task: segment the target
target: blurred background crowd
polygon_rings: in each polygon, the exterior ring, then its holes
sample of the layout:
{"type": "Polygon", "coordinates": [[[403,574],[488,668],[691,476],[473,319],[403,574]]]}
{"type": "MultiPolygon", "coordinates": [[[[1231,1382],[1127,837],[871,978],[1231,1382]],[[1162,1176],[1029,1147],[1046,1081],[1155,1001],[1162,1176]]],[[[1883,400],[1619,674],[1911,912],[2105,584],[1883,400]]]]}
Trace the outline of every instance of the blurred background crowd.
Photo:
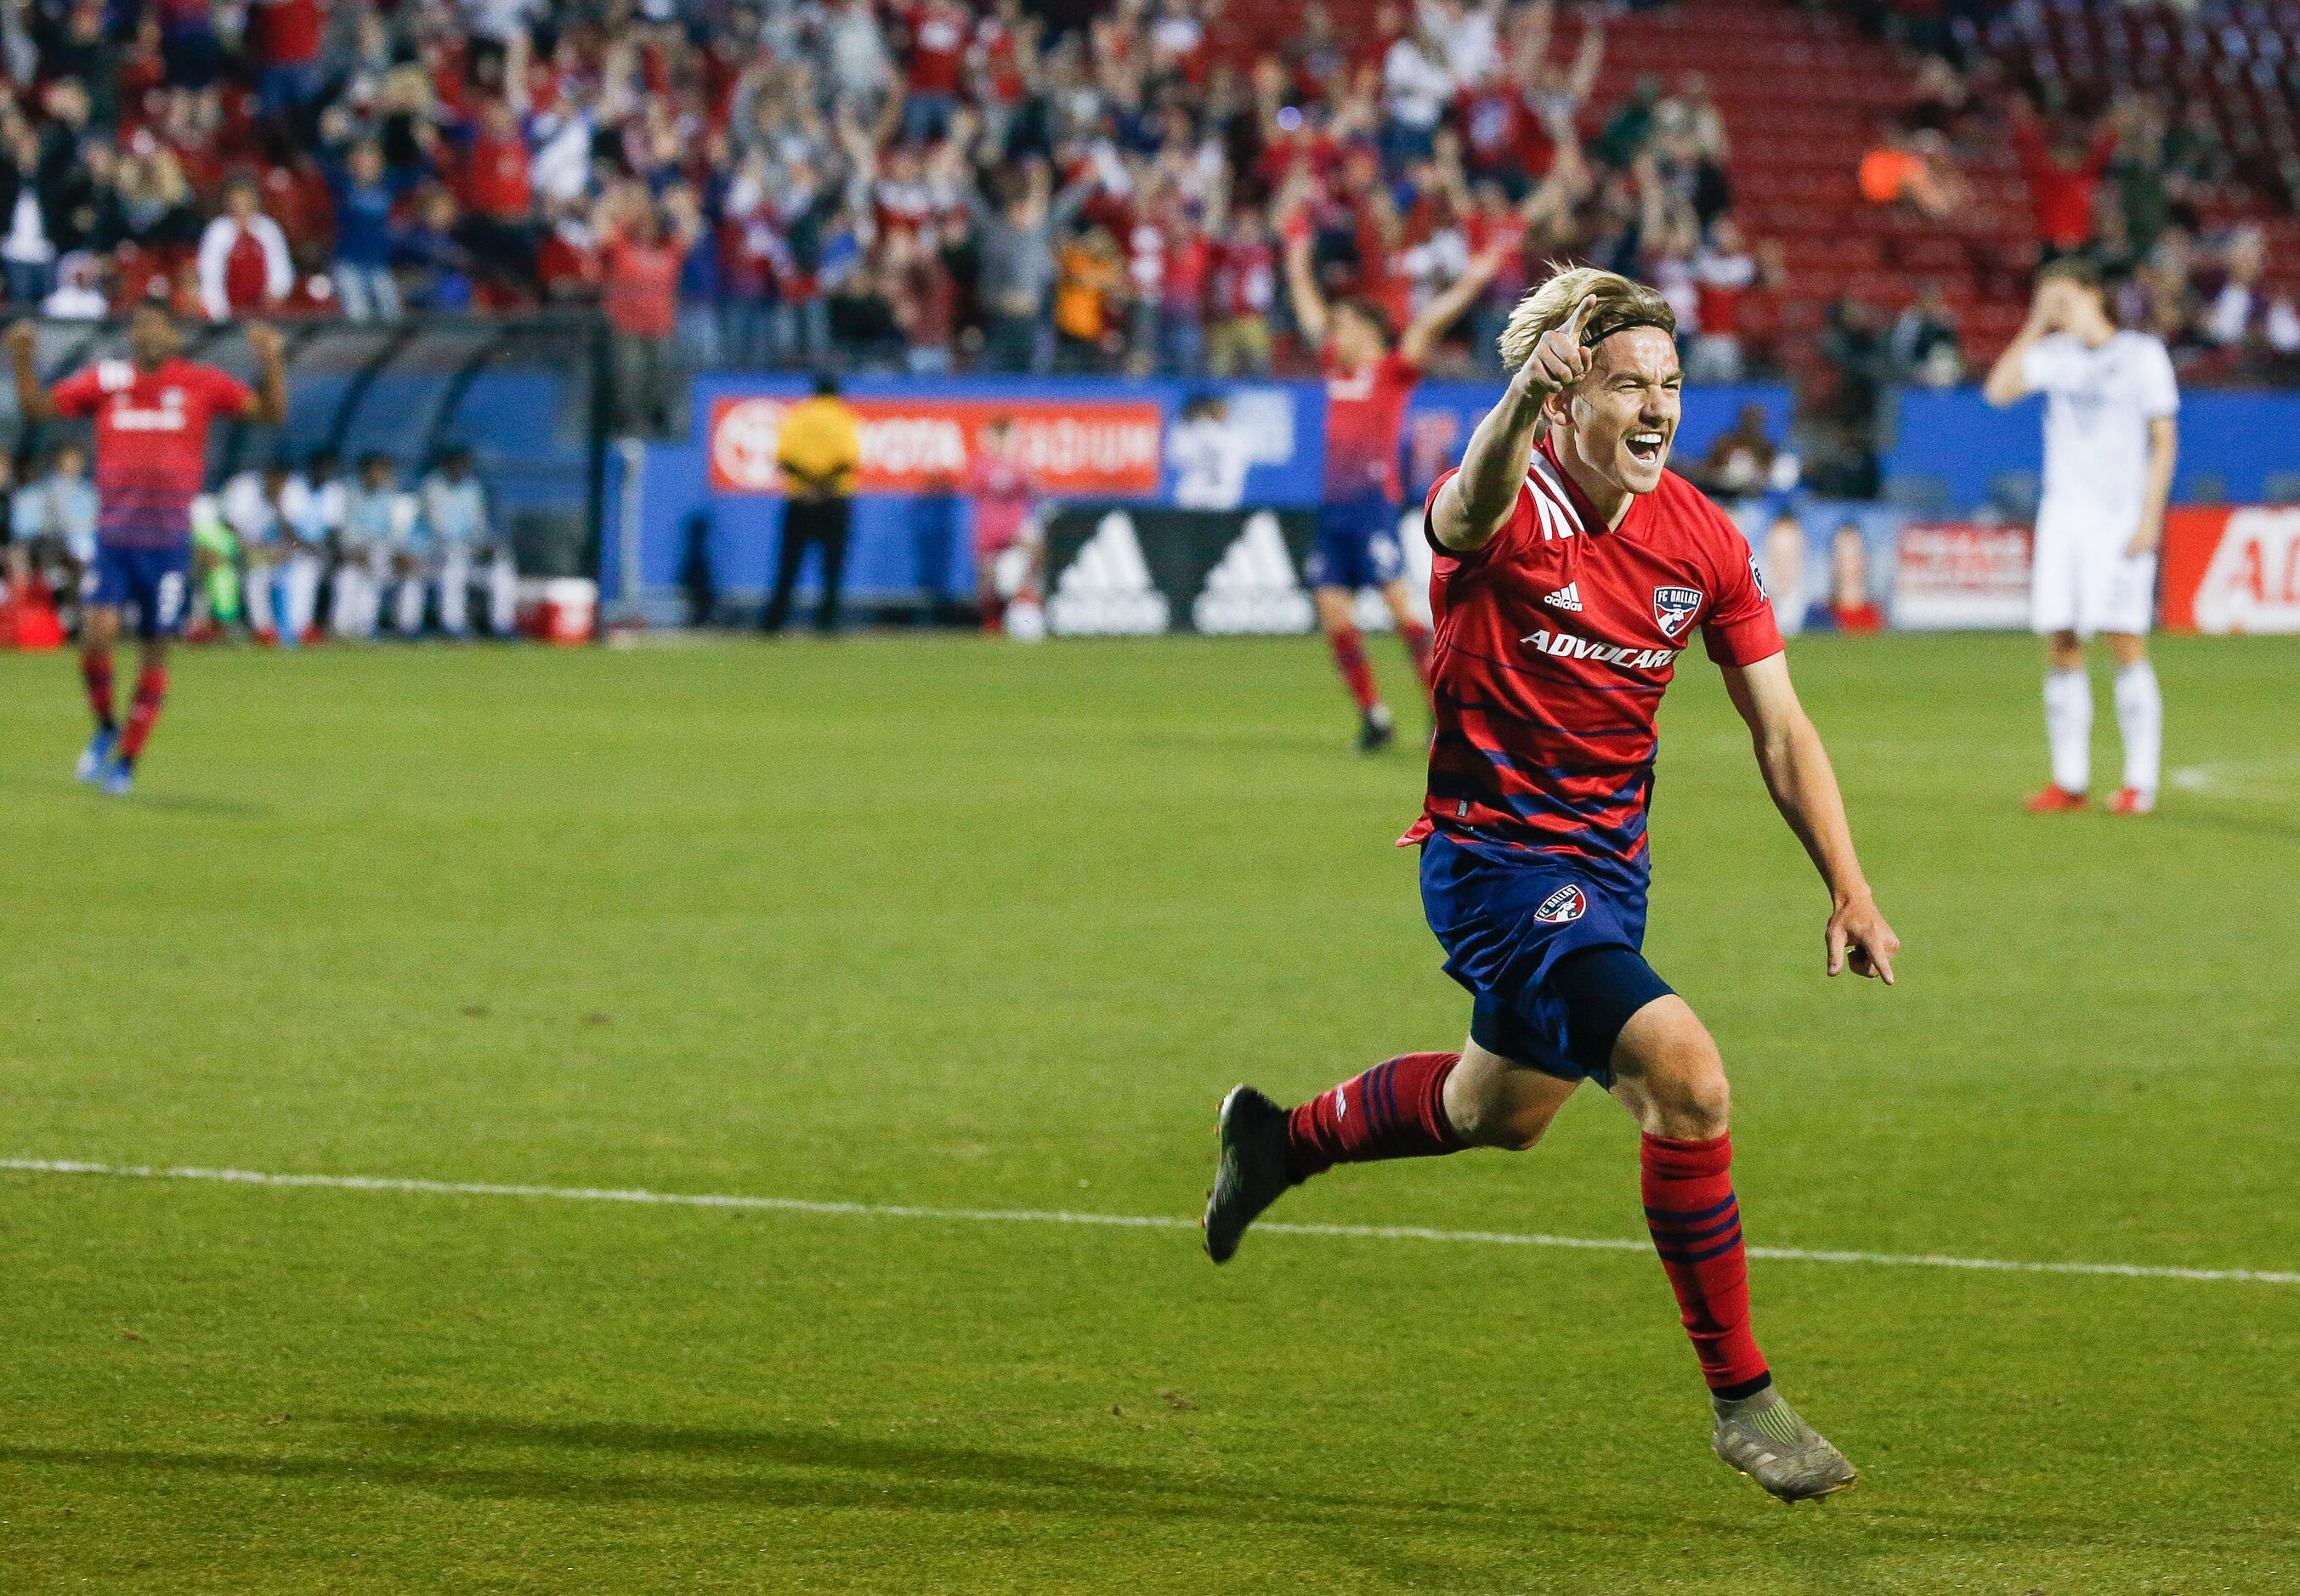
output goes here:
{"type": "Polygon", "coordinates": [[[612,322],[633,424],[668,420],[684,371],[716,366],[1238,375],[1311,369],[1284,302],[1285,241],[1307,235],[1329,287],[1373,295],[1402,319],[1499,240],[1511,262],[1440,355],[1440,370],[1492,371],[1491,333],[1543,261],[1583,260],[1648,278],[1677,305],[1696,380],[1786,373],[1854,454],[1883,386],[1962,381],[2008,337],[2040,258],[2087,251],[2111,270],[2121,318],[2165,337],[2190,381],[2288,382],[2300,376],[2293,204],[2300,187],[2300,8],[2294,1],[1701,0],[1677,5],[1522,0],[5,0],[0,48],[12,90],[0,104],[0,265],[12,302],[90,319],[155,290],[197,315],[371,318],[600,303],[612,322]]]}

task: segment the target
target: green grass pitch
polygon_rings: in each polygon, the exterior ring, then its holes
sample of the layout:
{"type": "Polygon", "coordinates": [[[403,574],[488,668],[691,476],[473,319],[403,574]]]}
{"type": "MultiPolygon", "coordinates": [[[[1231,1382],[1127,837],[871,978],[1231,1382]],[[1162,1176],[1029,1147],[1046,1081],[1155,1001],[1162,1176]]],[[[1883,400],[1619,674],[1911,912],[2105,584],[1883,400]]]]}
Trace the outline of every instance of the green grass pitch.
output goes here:
{"type": "MultiPolygon", "coordinates": [[[[697,1209],[11,1172],[0,1181],[0,1591],[1195,1592],[2252,1592],[2300,1591],[2294,1430],[2300,1285],[1757,1259],[1757,1328],[1790,1394],[1863,1468],[1861,1489],[1814,1509],[1777,1507],[1708,1455],[1704,1398],[1659,1267],[1644,1253],[1263,1234],[1216,1271],[1187,1231],[697,1209]]],[[[1129,1215],[1192,1216],[1209,1173],[1214,1100],[1242,1077],[1291,1101],[1396,1052],[1458,1043],[1467,1013],[1421,922],[1411,857],[1388,846],[1417,807],[1418,761],[1350,755],[1346,707],[1313,641],[1046,644],[904,637],[572,653],[443,649],[186,653],[138,796],[110,802],[68,781],[83,723],[68,660],[0,656],[0,1157],[1129,1215]]],[[[2173,789],[2152,822],[2020,815],[2043,766],[2034,645],[2009,637],[1801,642],[1793,660],[1843,776],[1871,874],[1906,944],[1898,990],[1820,977],[1823,895],[1764,794],[1713,672],[1690,657],[1664,714],[1652,957],[1716,1030],[1735,1076],[1738,1180],[1753,1242],[1801,1248],[2264,1270],[2300,1269],[2293,1167],[2300,1104],[2300,761],[2293,640],[2164,643],[2173,789]]],[[[1602,1237],[1640,1234],[1630,1124],[1586,1090],[1541,1150],[1338,1171],[1273,1218],[1602,1237]]],[[[2114,775],[2104,680],[2099,757],[2114,775]]]]}

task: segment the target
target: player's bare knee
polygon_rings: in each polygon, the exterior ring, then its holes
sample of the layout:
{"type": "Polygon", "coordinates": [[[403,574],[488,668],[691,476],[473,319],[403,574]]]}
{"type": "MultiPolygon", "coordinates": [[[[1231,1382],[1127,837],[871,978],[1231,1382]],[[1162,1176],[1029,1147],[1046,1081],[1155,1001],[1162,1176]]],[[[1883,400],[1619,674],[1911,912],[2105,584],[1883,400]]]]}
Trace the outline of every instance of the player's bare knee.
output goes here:
{"type": "Polygon", "coordinates": [[[1729,1087],[1718,1046],[1689,1006],[1672,995],[1647,1004],[1625,1026],[1614,1051],[1613,1068],[1627,1089],[1616,1093],[1646,1130],[1656,1135],[1704,1140],[1724,1133],[1729,1118],[1729,1087]]]}
{"type": "Polygon", "coordinates": [[[1530,1150],[1541,1140],[1573,1084],[1538,1073],[1471,1043],[1447,1079],[1442,1106],[1455,1134],[1471,1145],[1519,1151],[1530,1150]]]}

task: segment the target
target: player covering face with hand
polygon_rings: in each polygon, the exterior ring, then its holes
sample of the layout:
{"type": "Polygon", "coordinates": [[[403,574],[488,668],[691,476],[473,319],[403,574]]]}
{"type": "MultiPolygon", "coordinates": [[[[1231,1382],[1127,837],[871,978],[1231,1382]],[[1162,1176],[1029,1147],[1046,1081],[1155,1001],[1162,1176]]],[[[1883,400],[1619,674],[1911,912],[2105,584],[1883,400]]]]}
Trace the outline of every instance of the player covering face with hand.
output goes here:
{"type": "Polygon", "coordinates": [[[2044,471],[2032,563],[2032,627],[2048,644],[2045,701],[2052,781],[2026,805],[2034,813],[2083,810],[2088,802],[2093,698],[2086,655],[2088,638],[2104,633],[2115,666],[2114,702],[2124,753],[2123,786],[2108,804],[2111,813],[2131,816],[2153,812],[2160,786],[2162,702],[2145,643],[2154,613],[2157,555],[2176,460],[2178,394],[2172,362],[2161,341],[2142,332],[2119,329],[2108,315],[2096,270],[2082,261],[2063,259],[2041,270],[2028,320],[1989,372],[1983,394],[1990,403],[2004,407],[2034,392],[2046,395],[2044,471]]]}
{"type": "Polygon", "coordinates": [[[1472,996],[1470,1035],[1460,1052],[1413,1053],[1388,1060],[1288,1111],[1251,1086],[1235,1087],[1220,1108],[1220,1161],[1204,1219],[1209,1255],[1226,1261],[1251,1221],[1288,1189],[1342,1163],[1450,1153],[1475,1146],[1529,1150],[1583,1079],[1609,1091],[1639,1125],[1642,1203],[1712,1399],[1714,1451],[1782,1500],[1817,1498],[1852,1484],[1854,1467],[1783,1401],[1753,1334],[1721,1056],[1699,1018],[1643,959],[1655,711],[1679,653],[1697,631],[1750,730],[1763,779],[1829,887],[1825,968],[1891,980],[1898,943],[1862,878],[1829,761],[1792,686],[1778,629],[1745,540],[1725,514],[1666,466],[1679,418],[1679,374],[1670,308],[1654,291],[1610,272],[1563,270],[1520,302],[1501,342],[1512,380],[1471,436],[1462,467],[1432,488],[1423,523],[1433,553],[1435,736],[1424,811],[1400,844],[1420,844],[1422,902],[1452,975],[1472,996]]]}

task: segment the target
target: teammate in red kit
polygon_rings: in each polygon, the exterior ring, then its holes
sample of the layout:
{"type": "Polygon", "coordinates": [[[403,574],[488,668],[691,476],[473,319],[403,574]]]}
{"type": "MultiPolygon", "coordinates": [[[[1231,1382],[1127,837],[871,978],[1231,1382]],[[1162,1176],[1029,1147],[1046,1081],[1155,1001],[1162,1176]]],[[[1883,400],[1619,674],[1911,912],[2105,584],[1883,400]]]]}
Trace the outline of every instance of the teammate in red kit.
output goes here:
{"type": "Polygon", "coordinates": [[[1021,436],[1012,417],[998,416],[987,425],[966,487],[973,507],[973,540],[979,598],[986,632],[1007,631],[1023,641],[1034,641],[1043,636],[1042,590],[1043,543],[1037,520],[1038,488],[1021,456],[1021,436]]]}
{"type": "Polygon", "coordinates": [[[1362,715],[1359,749],[1370,753],[1388,745],[1394,735],[1394,718],[1379,694],[1351,610],[1355,593],[1370,586],[1381,592],[1426,688],[1431,635],[1413,611],[1403,578],[1403,556],[1396,531],[1402,510],[1400,460],[1405,409],[1432,344],[1474,301],[1504,262],[1500,248],[1478,255],[1462,278],[1430,300],[1392,348],[1389,318],[1371,298],[1349,298],[1329,306],[1311,265],[1309,237],[1304,233],[1289,241],[1286,264],[1296,319],[1306,338],[1321,346],[1327,388],[1326,470],[1315,541],[1305,571],[1336,665],[1362,715]]]}
{"type": "Polygon", "coordinates": [[[96,728],[79,764],[79,777],[117,795],[129,792],[136,765],[161,711],[167,685],[166,644],[183,619],[191,560],[190,506],[204,482],[209,425],[220,417],[275,426],[287,419],[287,388],[279,335],[267,325],[250,325],[246,331],[260,375],[254,390],[218,368],[180,358],[178,324],[164,305],[146,301],[133,312],[128,331],[130,359],[106,358],[46,389],[36,370],[36,328],[21,321],[7,331],[19,404],[25,423],[93,417],[99,511],[94,581],[81,636],[82,671],[96,728]],[[134,607],[141,647],[138,676],[126,727],[116,720],[112,653],[125,609],[134,607]]]}
{"type": "Polygon", "coordinates": [[[1829,759],[1792,686],[1779,636],[1745,539],[1720,510],[1665,466],[1680,413],[1671,312],[1655,292],[1616,275],[1585,268],[1561,272],[1520,302],[1501,342],[1512,384],[1472,436],[1461,470],[1439,479],[1424,514],[1434,558],[1436,735],[1423,814],[1401,843],[1419,843],[1424,911],[1473,1008],[1463,1050],[1394,1058],[1289,1111],[1242,1085],[1221,1106],[1221,1160],[1204,1219],[1209,1254],[1225,1261],[1253,1219],[1287,1189],[1339,1163],[1446,1153],[1473,1146],[1530,1149],[1581,1080],[1595,1079],[1640,1122],[1642,1203],[1712,1398],[1715,1451],[1784,1500],[1821,1496],[1853,1483],[1854,1467],[1782,1400],[1751,1331],[1745,1254],[1730,1172],[1727,1080],[1717,1048],[1699,1019],[1642,957],[1649,861],[1646,828],[1656,749],[1654,714],[1679,653],[1697,629],[1751,732],[1767,786],[1829,886],[1825,967],[1891,980],[1897,943],[1862,875],[1829,759]]]}

